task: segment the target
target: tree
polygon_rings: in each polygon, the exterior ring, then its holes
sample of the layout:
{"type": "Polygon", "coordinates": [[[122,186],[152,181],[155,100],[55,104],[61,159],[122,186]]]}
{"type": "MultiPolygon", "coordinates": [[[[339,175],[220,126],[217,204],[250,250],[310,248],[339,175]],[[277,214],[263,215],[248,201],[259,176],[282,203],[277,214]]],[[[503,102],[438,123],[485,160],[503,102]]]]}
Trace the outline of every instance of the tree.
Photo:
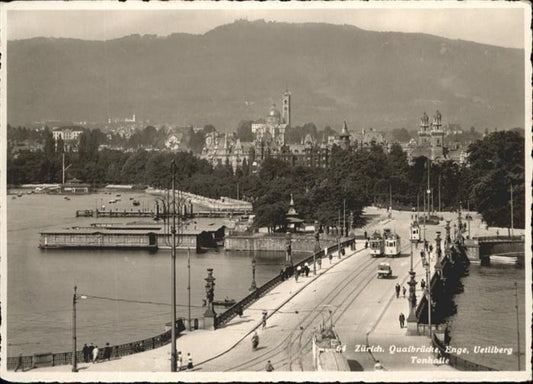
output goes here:
{"type": "Polygon", "coordinates": [[[254,140],[254,136],[251,129],[252,121],[250,120],[244,120],[239,123],[237,130],[237,134],[238,140],[239,138],[241,142],[251,142],[254,140]]]}

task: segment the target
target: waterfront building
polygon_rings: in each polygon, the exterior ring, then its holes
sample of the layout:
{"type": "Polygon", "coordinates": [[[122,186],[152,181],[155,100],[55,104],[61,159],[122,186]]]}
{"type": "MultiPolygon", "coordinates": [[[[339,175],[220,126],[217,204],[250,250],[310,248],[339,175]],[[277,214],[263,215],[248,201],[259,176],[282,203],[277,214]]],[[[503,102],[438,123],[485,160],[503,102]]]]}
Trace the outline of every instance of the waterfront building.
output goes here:
{"type": "Polygon", "coordinates": [[[80,136],[84,131],[83,128],[75,126],[70,126],[68,127],[55,127],[52,132],[55,143],[56,149],[57,151],[57,144],[60,138],[63,142],[63,152],[77,152],[79,144],[80,136]]]}

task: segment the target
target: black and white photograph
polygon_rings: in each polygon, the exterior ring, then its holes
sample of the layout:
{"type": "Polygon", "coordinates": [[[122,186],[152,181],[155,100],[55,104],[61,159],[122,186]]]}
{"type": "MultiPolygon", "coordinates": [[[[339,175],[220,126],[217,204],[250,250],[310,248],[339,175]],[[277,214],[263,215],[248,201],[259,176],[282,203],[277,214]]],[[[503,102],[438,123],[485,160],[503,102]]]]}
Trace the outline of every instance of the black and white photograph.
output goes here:
{"type": "Polygon", "coordinates": [[[196,2],[45,2],[16,1],[0,4],[0,322],[2,379],[17,382],[131,382],[135,381],[202,382],[299,382],[532,381],[531,350],[531,150],[531,6],[525,2],[494,1],[196,2]]]}

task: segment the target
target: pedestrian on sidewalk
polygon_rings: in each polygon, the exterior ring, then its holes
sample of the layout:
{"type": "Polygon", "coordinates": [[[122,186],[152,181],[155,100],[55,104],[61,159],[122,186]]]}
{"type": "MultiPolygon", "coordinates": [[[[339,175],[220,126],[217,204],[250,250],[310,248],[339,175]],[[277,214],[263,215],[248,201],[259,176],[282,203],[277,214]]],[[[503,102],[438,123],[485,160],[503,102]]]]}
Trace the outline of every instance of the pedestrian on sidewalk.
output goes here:
{"type": "Polygon", "coordinates": [[[332,263],[332,257],[333,257],[331,253],[328,255],[328,257],[330,262],[330,266],[332,263]]]}
{"type": "Polygon", "coordinates": [[[402,288],[403,297],[405,298],[406,296],[406,288],[404,285],[402,288]]]}
{"type": "Polygon", "coordinates": [[[266,324],[267,316],[268,312],[267,311],[263,311],[262,314],[262,329],[265,329],[266,328],[266,324]]]}
{"type": "Polygon", "coordinates": [[[87,363],[88,362],[92,360],[92,353],[94,349],[94,346],[92,342],[88,348],[88,359],[87,363]]]}
{"type": "Polygon", "coordinates": [[[108,341],[104,349],[103,359],[109,361],[111,357],[112,351],[112,349],[108,341]]]}
{"type": "Polygon", "coordinates": [[[84,344],[83,348],[82,349],[83,358],[85,363],[88,363],[89,361],[89,354],[90,356],[89,350],[89,346],[88,348],[87,344],[84,344]]]}
{"type": "Polygon", "coordinates": [[[376,362],[374,366],[374,370],[377,371],[383,371],[384,369],[384,368],[378,359],[377,361],[376,359],[376,362]]]}
{"type": "Polygon", "coordinates": [[[400,328],[404,328],[405,320],[405,315],[402,313],[401,312],[399,316],[400,328]]]}
{"type": "Polygon", "coordinates": [[[294,273],[294,275],[296,283],[298,282],[299,275],[299,271],[298,268],[300,268],[299,265],[298,267],[294,273]]]}
{"type": "Polygon", "coordinates": [[[448,326],[446,326],[444,334],[444,341],[445,345],[449,345],[451,338],[448,326]]]}
{"type": "Polygon", "coordinates": [[[99,351],[98,346],[95,346],[93,350],[92,349],[93,364],[96,363],[97,363],[99,351]]]}
{"type": "Polygon", "coordinates": [[[310,270],[308,263],[306,262],[304,266],[305,274],[306,277],[308,277],[310,270]]]}
{"type": "Polygon", "coordinates": [[[285,272],[283,268],[282,268],[280,272],[280,280],[283,281],[285,280],[285,272]]]}
{"type": "Polygon", "coordinates": [[[422,278],[420,283],[422,290],[424,290],[426,285],[426,283],[424,279],[422,278]]]}
{"type": "Polygon", "coordinates": [[[272,365],[270,360],[269,359],[266,365],[266,370],[267,372],[271,372],[275,370],[274,369],[273,365],[272,365]]]}
{"type": "Polygon", "coordinates": [[[187,356],[188,358],[187,369],[193,369],[193,362],[192,357],[190,353],[188,353],[187,356]]]}
{"type": "Polygon", "coordinates": [[[369,248],[368,247],[368,241],[365,241],[365,249],[369,248]]]}
{"type": "Polygon", "coordinates": [[[177,357],[177,370],[178,372],[181,371],[183,361],[183,357],[182,356],[181,351],[179,351],[177,357]]]}
{"type": "Polygon", "coordinates": [[[319,269],[321,269],[322,261],[322,257],[318,257],[317,261],[319,269]]]}
{"type": "Polygon", "coordinates": [[[395,288],[396,294],[396,298],[399,298],[400,291],[401,287],[400,287],[399,283],[396,283],[395,288]]]}

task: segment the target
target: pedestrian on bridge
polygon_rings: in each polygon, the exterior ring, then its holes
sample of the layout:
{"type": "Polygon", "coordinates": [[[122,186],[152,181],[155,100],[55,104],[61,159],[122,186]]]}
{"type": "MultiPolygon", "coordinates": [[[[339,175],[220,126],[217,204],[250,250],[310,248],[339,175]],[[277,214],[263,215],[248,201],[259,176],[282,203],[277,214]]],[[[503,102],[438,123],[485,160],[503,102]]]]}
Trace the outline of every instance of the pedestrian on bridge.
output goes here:
{"type": "Polygon", "coordinates": [[[182,370],[181,369],[183,362],[183,358],[181,352],[182,351],[178,351],[177,360],[177,370],[178,372],[182,370]]]}
{"type": "Polygon", "coordinates": [[[401,287],[400,287],[399,283],[396,283],[395,288],[396,294],[396,298],[399,298],[400,291],[401,287]]]}
{"type": "Polygon", "coordinates": [[[187,356],[188,358],[187,369],[193,369],[193,362],[192,357],[190,353],[188,353],[187,356]]]}
{"type": "Polygon", "coordinates": [[[404,299],[406,296],[406,288],[404,285],[402,288],[402,292],[404,299]]]}
{"type": "Polygon", "coordinates": [[[401,312],[399,316],[400,328],[404,328],[405,320],[405,315],[402,313],[401,312]]]}
{"type": "Polygon", "coordinates": [[[85,363],[88,363],[90,358],[89,356],[90,354],[89,349],[89,345],[88,347],[85,343],[82,349],[83,358],[85,363]]]}
{"type": "Polygon", "coordinates": [[[262,329],[265,329],[266,328],[266,324],[267,316],[268,312],[267,311],[263,311],[262,314],[262,329]]]}
{"type": "Polygon", "coordinates": [[[424,290],[426,285],[426,283],[424,279],[422,278],[420,285],[421,285],[422,290],[424,290]]]}
{"type": "Polygon", "coordinates": [[[267,372],[271,372],[274,371],[274,368],[270,360],[269,359],[266,365],[266,370],[267,372]]]}
{"type": "Polygon", "coordinates": [[[91,362],[96,363],[97,363],[99,352],[98,346],[95,346],[93,350],[92,351],[92,355],[93,361],[91,362]]]}

